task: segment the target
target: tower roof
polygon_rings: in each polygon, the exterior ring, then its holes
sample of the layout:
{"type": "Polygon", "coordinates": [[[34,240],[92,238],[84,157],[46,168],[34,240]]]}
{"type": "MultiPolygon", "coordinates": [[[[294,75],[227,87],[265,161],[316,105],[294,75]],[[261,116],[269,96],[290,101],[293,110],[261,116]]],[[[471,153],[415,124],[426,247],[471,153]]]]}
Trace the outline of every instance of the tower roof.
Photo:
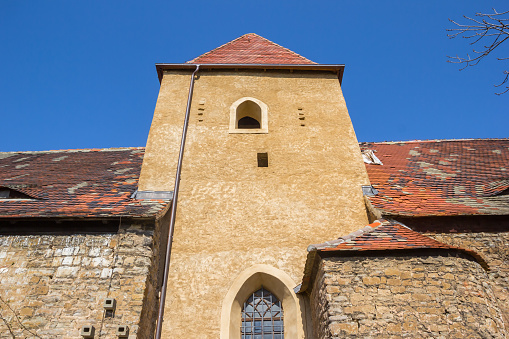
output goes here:
{"type": "Polygon", "coordinates": [[[193,64],[316,64],[316,63],[292,51],[277,44],[254,33],[248,33],[208,52],[199,56],[196,58],[187,62],[193,64]]]}

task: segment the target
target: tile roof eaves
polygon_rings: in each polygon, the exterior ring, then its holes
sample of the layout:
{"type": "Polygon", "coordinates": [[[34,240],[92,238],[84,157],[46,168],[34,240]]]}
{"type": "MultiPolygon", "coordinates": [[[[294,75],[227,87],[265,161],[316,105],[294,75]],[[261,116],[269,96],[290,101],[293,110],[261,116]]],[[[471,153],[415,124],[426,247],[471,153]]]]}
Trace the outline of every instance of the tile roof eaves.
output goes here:
{"type": "MultiPolygon", "coordinates": [[[[344,241],[334,241],[316,245],[311,245],[307,248],[309,253],[327,253],[332,254],[333,252],[342,253],[350,253],[359,252],[366,253],[366,251],[377,252],[381,253],[386,252],[416,250],[450,250],[465,253],[475,259],[485,270],[489,270],[489,266],[484,258],[476,252],[471,250],[446,244],[433,239],[414,231],[410,228],[402,223],[394,220],[378,220],[371,224],[375,227],[367,226],[360,230],[339,239],[344,241]],[[393,241],[386,241],[373,238],[375,244],[369,244],[367,239],[360,243],[355,243],[347,244],[348,240],[364,236],[375,231],[379,228],[385,226],[394,227],[397,225],[403,227],[416,234],[418,238],[407,238],[405,242],[401,242],[395,246],[393,241]],[[348,236],[352,236],[347,240],[345,240],[348,236]],[[352,247],[343,247],[348,245],[352,247]],[[368,227],[372,229],[370,232],[368,227]],[[360,233],[363,230],[367,231],[360,233]]],[[[386,237],[390,239],[399,236],[391,231],[386,237]]]]}
{"type": "Polygon", "coordinates": [[[422,212],[406,211],[397,210],[399,211],[393,211],[378,207],[375,206],[382,214],[383,217],[399,217],[397,216],[406,217],[413,217],[417,218],[432,217],[438,217],[461,216],[478,216],[501,215],[509,215],[509,210],[503,210],[499,211],[495,210],[489,212],[482,210],[475,212],[464,213],[460,212],[452,212],[448,211],[442,212],[434,212],[427,210],[422,212]]]}
{"type": "Polygon", "coordinates": [[[319,244],[313,244],[308,246],[307,250],[308,252],[325,249],[326,248],[331,248],[332,246],[336,247],[346,242],[359,236],[373,232],[376,228],[382,224],[377,221],[359,230],[351,233],[345,236],[339,238],[333,241],[329,241],[319,244]]]}
{"type": "Polygon", "coordinates": [[[119,151],[140,150],[144,150],[146,147],[116,147],[112,148],[100,148],[78,149],[69,149],[55,150],[33,151],[18,151],[0,152],[0,155],[5,154],[11,155],[35,154],[33,155],[42,154],[68,153],[77,153],[84,152],[82,153],[95,152],[112,152],[119,151]]]}
{"type": "Polygon", "coordinates": [[[56,212],[54,213],[27,214],[9,215],[0,215],[0,220],[43,219],[62,219],[77,220],[90,219],[113,218],[151,218],[149,219],[156,218],[157,220],[160,209],[156,212],[144,213],[99,213],[101,212],[91,213],[85,212],[81,213],[61,214],[56,212]]]}
{"type": "Polygon", "coordinates": [[[331,253],[345,253],[343,254],[359,253],[359,255],[365,256],[367,251],[368,252],[375,254],[383,255],[383,253],[403,253],[408,251],[421,250],[440,250],[453,251],[461,253],[465,253],[475,259],[486,271],[490,270],[489,264],[487,262],[482,256],[475,251],[459,247],[444,245],[446,246],[435,247],[431,248],[426,246],[418,246],[395,248],[378,248],[380,247],[372,248],[361,248],[341,249],[339,250],[334,248],[314,251],[313,253],[320,255],[320,253],[331,253]]]}

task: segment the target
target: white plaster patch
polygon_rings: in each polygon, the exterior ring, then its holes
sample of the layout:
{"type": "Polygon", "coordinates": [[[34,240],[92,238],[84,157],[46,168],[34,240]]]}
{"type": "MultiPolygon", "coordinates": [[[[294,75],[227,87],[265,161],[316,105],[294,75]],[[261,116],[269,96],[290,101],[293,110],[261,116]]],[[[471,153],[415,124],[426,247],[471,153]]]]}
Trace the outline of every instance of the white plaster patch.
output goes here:
{"type": "Polygon", "coordinates": [[[20,162],[24,160],[31,159],[28,157],[22,157],[22,158],[14,160],[13,162],[20,162]]]}
{"type": "Polygon", "coordinates": [[[52,159],[52,161],[53,161],[57,162],[67,158],[69,157],[66,155],[52,159]]]}
{"type": "Polygon", "coordinates": [[[10,178],[4,180],[13,180],[21,178],[30,175],[27,173],[25,174],[24,174],[10,178]]]}
{"type": "Polygon", "coordinates": [[[2,273],[6,273],[8,270],[8,268],[0,268],[0,275],[2,273]]]}
{"type": "Polygon", "coordinates": [[[433,168],[427,168],[423,170],[426,174],[434,175],[440,177],[441,179],[445,179],[450,177],[454,177],[457,175],[453,173],[447,173],[443,171],[433,168]]]}
{"type": "Polygon", "coordinates": [[[123,168],[125,169],[120,169],[115,171],[114,174],[122,174],[129,171],[133,169],[134,168],[123,168]]]}
{"type": "Polygon", "coordinates": [[[21,164],[23,165],[18,165],[14,167],[17,169],[19,169],[29,166],[29,164],[21,164]]]}
{"type": "Polygon", "coordinates": [[[455,186],[454,189],[454,194],[459,195],[464,195],[465,193],[465,186],[455,186]]]}
{"type": "Polygon", "coordinates": [[[68,193],[70,194],[74,194],[77,189],[87,186],[88,184],[87,182],[83,182],[81,183],[80,183],[72,187],[67,189],[68,193]]]}
{"type": "Polygon", "coordinates": [[[418,162],[419,166],[424,169],[422,170],[427,174],[437,176],[441,178],[441,179],[445,179],[450,177],[454,177],[457,175],[453,173],[448,173],[435,168],[431,168],[432,164],[431,164],[424,162],[418,162]]]}
{"type": "Polygon", "coordinates": [[[5,159],[12,156],[16,155],[16,153],[0,153],[0,159],[5,159]]]}

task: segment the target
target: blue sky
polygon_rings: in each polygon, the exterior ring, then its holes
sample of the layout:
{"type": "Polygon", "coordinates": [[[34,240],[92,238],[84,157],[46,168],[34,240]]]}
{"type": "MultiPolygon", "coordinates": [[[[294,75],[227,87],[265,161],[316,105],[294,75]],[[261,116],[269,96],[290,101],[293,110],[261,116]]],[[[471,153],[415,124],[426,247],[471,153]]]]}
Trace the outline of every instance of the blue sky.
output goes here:
{"type": "Polygon", "coordinates": [[[447,55],[466,55],[471,49],[465,39],[448,40],[445,29],[452,27],[447,18],[460,19],[462,15],[474,15],[477,11],[508,10],[507,1],[316,1],[196,1],[189,3],[170,1],[28,1],[0,0],[0,109],[2,129],[0,151],[14,151],[135,146],[145,145],[160,84],[153,64],[162,62],[177,63],[184,62],[246,33],[254,32],[319,63],[346,64],[343,90],[359,141],[470,138],[508,138],[509,94],[496,97],[494,85],[501,81],[509,62],[496,61],[495,56],[509,56],[509,43],[477,66],[458,72],[459,66],[447,63],[447,55]]]}

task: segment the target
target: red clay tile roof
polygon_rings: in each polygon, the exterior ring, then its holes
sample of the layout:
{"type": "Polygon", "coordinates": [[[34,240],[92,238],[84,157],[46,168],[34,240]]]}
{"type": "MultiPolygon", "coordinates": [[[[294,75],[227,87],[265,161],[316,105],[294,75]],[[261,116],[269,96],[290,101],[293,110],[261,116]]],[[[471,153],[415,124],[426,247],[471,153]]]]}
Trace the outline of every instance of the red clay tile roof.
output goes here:
{"type": "Polygon", "coordinates": [[[509,215],[509,139],[479,139],[475,140],[449,140],[365,143],[360,144],[362,150],[370,149],[375,151],[375,155],[382,161],[384,165],[365,164],[372,185],[379,191],[378,195],[369,197],[370,202],[385,215],[418,216],[488,215],[509,215]]]}
{"type": "Polygon", "coordinates": [[[0,199],[0,218],[55,217],[110,217],[115,216],[150,217],[158,215],[167,206],[167,201],[156,200],[146,201],[138,201],[130,198],[131,194],[136,190],[145,148],[124,148],[118,149],[67,150],[39,152],[18,152],[0,153],[0,190],[10,189],[15,194],[29,199],[0,199]]]}
{"type": "MultiPolygon", "coordinates": [[[[400,223],[396,221],[382,220],[375,221],[375,222],[353,233],[325,243],[312,245],[308,246],[308,254],[305,266],[303,281],[298,293],[306,291],[309,287],[312,279],[313,269],[317,261],[317,253],[328,257],[332,256],[337,257],[358,252],[360,256],[363,251],[378,251],[377,255],[382,256],[384,251],[433,250],[449,250],[466,253],[475,259],[486,270],[490,269],[487,263],[479,254],[474,251],[445,244],[414,231],[400,223]]],[[[374,255],[373,252],[369,255],[374,255]]]]}
{"type": "Polygon", "coordinates": [[[253,33],[249,33],[227,43],[192,60],[186,63],[201,64],[317,64],[296,53],[273,42],[253,33]]]}
{"type": "Polygon", "coordinates": [[[370,250],[397,250],[420,249],[448,249],[455,248],[423,235],[395,221],[378,220],[360,230],[333,241],[315,245],[310,245],[320,251],[328,251],[351,250],[361,251],[370,250]]]}
{"type": "Polygon", "coordinates": [[[364,251],[373,250],[377,251],[396,250],[433,249],[445,249],[456,250],[467,253],[476,259],[483,267],[488,268],[488,265],[483,258],[474,251],[458,247],[445,244],[421,234],[396,221],[392,221],[382,219],[376,221],[360,230],[339,238],[335,241],[309,246],[307,251],[315,249],[320,252],[339,251],[364,251]]]}

